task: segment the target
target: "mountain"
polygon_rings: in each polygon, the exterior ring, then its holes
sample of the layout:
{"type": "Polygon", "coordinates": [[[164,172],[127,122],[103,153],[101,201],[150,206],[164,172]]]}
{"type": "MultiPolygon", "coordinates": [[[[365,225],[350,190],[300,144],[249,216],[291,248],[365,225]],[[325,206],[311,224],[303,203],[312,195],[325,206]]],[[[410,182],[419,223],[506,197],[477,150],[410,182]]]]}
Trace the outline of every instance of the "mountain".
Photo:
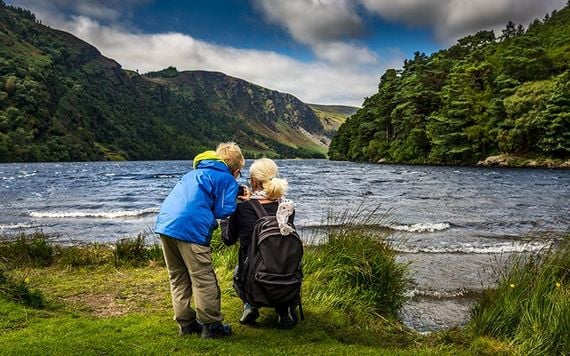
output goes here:
{"type": "Polygon", "coordinates": [[[0,162],[35,161],[52,161],[174,159],[189,159],[201,151],[214,148],[218,142],[237,141],[247,156],[294,157],[324,157],[331,134],[323,125],[317,115],[305,104],[293,96],[264,88],[220,73],[200,71],[178,71],[173,67],[143,75],[123,69],[117,62],[104,56],[94,47],[67,33],[41,25],[30,11],[5,5],[0,1],[0,162]]]}
{"type": "Polygon", "coordinates": [[[319,118],[325,130],[333,136],[337,132],[339,127],[346,121],[346,119],[356,113],[358,109],[357,107],[337,105],[326,105],[314,104],[306,103],[316,114],[319,118]]]}
{"type": "Polygon", "coordinates": [[[146,78],[156,84],[168,88],[182,96],[192,99],[195,103],[199,103],[202,110],[225,117],[221,130],[232,134],[240,140],[236,140],[250,149],[253,153],[262,153],[273,150],[278,150],[288,156],[294,156],[308,148],[304,156],[310,156],[310,152],[324,152],[330,140],[331,133],[327,132],[313,110],[294,96],[265,88],[218,72],[198,71],[188,71],[178,72],[173,66],[164,70],[145,74],[146,78]],[[296,152],[285,146],[298,147],[296,152]]]}
{"type": "Polygon", "coordinates": [[[537,19],[526,28],[509,22],[499,37],[492,31],[480,31],[459,40],[456,45],[428,56],[416,51],[414,58],[406,60],[402,70],[389,69],[381,76],[378,92],[366,99],[361,109],[341,126],[330,144],[329,155],[332,159],[359,161],[430,164],[484,164],[550,166],[568,165],[570,154],[570,3],[564,9],[548,14],[542,19],[537,19]]]}

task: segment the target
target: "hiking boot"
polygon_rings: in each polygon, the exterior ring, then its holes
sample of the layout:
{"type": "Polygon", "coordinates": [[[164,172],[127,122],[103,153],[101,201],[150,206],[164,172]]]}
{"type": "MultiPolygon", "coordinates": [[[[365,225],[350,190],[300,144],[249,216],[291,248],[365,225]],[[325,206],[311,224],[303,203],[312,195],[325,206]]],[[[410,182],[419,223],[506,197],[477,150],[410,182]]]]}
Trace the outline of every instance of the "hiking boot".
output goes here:
{"type": "Polygon", "coordinates": [[[223,324],[219,322],[208,324],[204,324],[202,329],[201,336],[203,338],[218,338],[228,336],[232,333],[230,324],[223,324]]]}
{"type": "Polygon", "coordinates": [[[197,334],[201,333],[203,328],[202,324],[198,321],[197,320],[193,320],[189,325],[185,326],[180,326],[179,333],[180,336],[188,335],[193,334],[197,334]]]}
{"type": "Polygon", "coordinates": [[[278,328],[285,329],[290,329],[294,328],[297,322],[298,318],[295,308],[291,307],[282,308],[276,309],[277,315],[277,324],[278,328]]]}
{"type": "Polygon", "coordinates": [[[259,315],[259,310],[258,308],[246,303],[244,307],[243,313],[239,321],[242,324],[254,325],[256,321],[260,314],[259,315]]]}

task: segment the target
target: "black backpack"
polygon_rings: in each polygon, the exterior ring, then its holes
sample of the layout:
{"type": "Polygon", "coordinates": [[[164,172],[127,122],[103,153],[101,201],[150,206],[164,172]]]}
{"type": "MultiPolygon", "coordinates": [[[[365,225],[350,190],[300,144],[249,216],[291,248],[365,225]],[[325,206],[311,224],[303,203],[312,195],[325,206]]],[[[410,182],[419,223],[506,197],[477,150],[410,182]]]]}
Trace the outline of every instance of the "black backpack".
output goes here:
{"type": "Polygon", "coordinates": [[[255,224],[247,256],[243,264],[243,269],[234,280],[234,288],[240,297],[246,302],[257,307],[273,307],[285,305],[292,307],[298,306],[303,320],[303,315],[300,298],[301,286],[303,276],[301,263],[303,255],[303,247],[302,242],[296,230],[288,235],[282,235],[280,231],[276,216],[267,215],[265,208],[256,200],[249,200],[258,218],[255,224]]]}

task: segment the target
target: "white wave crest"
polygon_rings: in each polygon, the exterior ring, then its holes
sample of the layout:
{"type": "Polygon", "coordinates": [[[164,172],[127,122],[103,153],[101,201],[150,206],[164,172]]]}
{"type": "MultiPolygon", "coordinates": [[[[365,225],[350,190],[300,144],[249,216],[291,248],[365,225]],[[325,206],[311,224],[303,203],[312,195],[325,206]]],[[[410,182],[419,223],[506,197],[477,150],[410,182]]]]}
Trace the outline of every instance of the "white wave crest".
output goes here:
{"type": "Polygon", "coordinates": [[[132,217],[143,216],[149,214],[156,213],[160,210],[157,208],[145,208],[147,209],[133,210],[124,210],[102,211],[67,211],[39,212],[30,212],[29,215],[35,218],[103,218],[107,218],[114,219],[112,218],[132,217]]]}
{"type": "Polygon", "coordinates": [[[474,290],[461,289],[453,290],[445,290],[417,289],[407,290],[406,295],[408,298],[419,297],[427,297],[431,298],[440,299],[457,298],[466,296],[480,293],[482,291],[474,290]]]}
{"type": "Polygon", "coordinates": [[[450,228],[450,223],[418,223],[410,225],[388,225],[387,227],[393,230],[401,231],[414,232],[428,232],[441,231],[450,228]]]}
{"type": "Polygon", "coordinates": [[[0,224],[0,230],[20,229],[25,229],[39,227],[42,225],[23,223],[19,223],[17,224],[10,224],[4,225],[0,224]]]}
{"type": "Polygon", "coordinates": [[[436,246],[412,247],[396,246],[395,250],[402,253],[452,253],[475,254],[485,254],[508,253],[535,252],[550,248],[552,242],[530,242],[526,243],[522,242],[516,243],[509,243],[497,244],[490,246],[480,246],[472,244],[468,244],[449,246],[436,246]]]}

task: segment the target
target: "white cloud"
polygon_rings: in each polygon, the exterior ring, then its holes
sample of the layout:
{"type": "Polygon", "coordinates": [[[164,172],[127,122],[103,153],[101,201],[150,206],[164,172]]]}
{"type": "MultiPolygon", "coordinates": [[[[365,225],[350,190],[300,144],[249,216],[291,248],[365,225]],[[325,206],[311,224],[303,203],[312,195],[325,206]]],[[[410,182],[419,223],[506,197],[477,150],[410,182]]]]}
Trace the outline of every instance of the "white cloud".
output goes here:
{"type": "Polygon", "coordinates": [[[318,53],[318,57],[336,65],[343,66],[368,65],[373,65],[378,63],[378,57],[374,52],[367,48],[344,42],[325,42],[323,43],[319,43],[314,45],[315,52],[318,53]]]}
{"type": "Polygon", "coordinates": [[[127,18],[131,16],[131,10],[140,5],[152,2],[154,0],[123,0],[119,1],[113,0],[8,0],[9,3],[31,9],[36,13],[48,13],[52,16],[56,15],[60,17],[65,16],[62,14],[69,14],[73,16],[84,16],[103,21],[113,22],[127,18]]]}
{"type": "Polygon", "coordinates": [[[296,41],[310,46],[316,56],[320,59],[341,65],[348,63],[357,64],[355,63],[373,64],[378,62],[377,55],[370,49],[349,41],[364,34],[364,24],[355,7],[356,3],[346,0],[307,0],[285,1],[263,0],[252,0],[252,2],[264,16],[267,21],[283,27],[296,41]]]}
{"type": "Polygon", "coordinates": [[[493,29],[497,31],[505,27],[506,23],[510,20],[518,24],[527,25],[536,18],[541,18],[548,12],[563,7],[566,0],[424,0],[399,0],[395,1],[375,0],[359,0],[368,11],[373,12],[386,19],[398,23],[402,22],[410,26],[416,26],[425,27],[433,30],[437,37],[442,43],[449,44],[466,35],[485,29],[493,29]]]}
{"type": "Polygon", "coordinates": [[[125,68],[136,70],[142,73],[174,66],[179,70],[198,70],[219,71],[257,84],[272,89],[292,94],[305,102],[327,104],[339,104],[360,106],[364,98],[376,92],[379,75],[389,67],[400,66],[404,55],[396,50],[381,66],[378,58],[371,52],[342,43],[333,43],[322,48],[331,61],[303,62],[284,55],[269,51],[252,50],[212,44],[180,33],[144,34],[133,32],[121,27],[106,26],[91,18],[80,16],[65,20],[58,16],[53,17],[45,13],[35,13],[45,23],[73,34],[98,48],[102,54],[119,62],[125,68]]]}
{"type": "Polygon", "coordinates": [[[265,15],[266,20],[284,27],[294,38],[300,42],[311,45],[323,42],[333,42],[348,38],[352,38],[362,33],[363,29],[363,22],[356,12],[352,2],[348,0],[305,0],[285,1],[263,0],[252,0],[253,4],[265,15]]]}

